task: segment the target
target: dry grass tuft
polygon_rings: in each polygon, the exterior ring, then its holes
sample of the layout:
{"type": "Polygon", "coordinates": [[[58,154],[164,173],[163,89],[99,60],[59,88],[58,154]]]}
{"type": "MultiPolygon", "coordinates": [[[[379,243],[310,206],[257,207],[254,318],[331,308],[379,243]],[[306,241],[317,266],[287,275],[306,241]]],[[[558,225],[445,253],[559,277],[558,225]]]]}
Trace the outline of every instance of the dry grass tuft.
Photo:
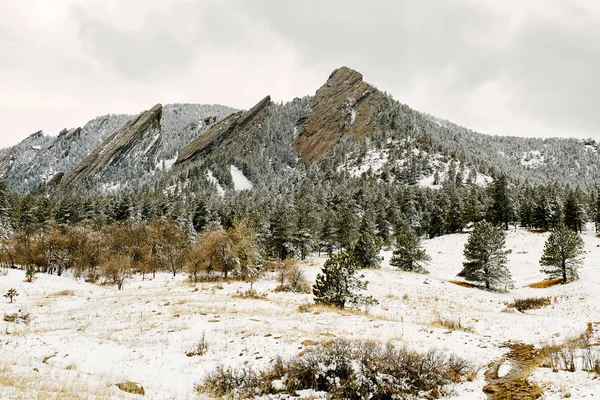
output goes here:
{"type": "Polygon", "coordinates": [[[450,331],[461,331],[471,333],[475,333],[472,327],[467,326],[462,323],[461,319],[455,320],[444,318],[438,315],[436,319],[430,324],[435,327],[440,327],[448,329],[450,331]]]}
{"type": "Polygon", "coordinates": [[[75,295],[75,292],[72,290],[62,290],[51,294],[50,296],[53,297],[73,296],[75,295]]]}
{"type": "Polygon", "coordinates": [[[547,288],[561,283],[563,279],[559,278],[555,278],[557,279],[546,280],[528,285],[531,288],[547,288]]]}
{"type": "Polygon", "coordinates": [[[516,308],[518,311],[523,312],[527,310],[539,309],[551,305],[553,301],[551,297],[530,297],[532,298],[517,299],[512,303],[507,305],[509,306],[507,307],[516,308]]]}

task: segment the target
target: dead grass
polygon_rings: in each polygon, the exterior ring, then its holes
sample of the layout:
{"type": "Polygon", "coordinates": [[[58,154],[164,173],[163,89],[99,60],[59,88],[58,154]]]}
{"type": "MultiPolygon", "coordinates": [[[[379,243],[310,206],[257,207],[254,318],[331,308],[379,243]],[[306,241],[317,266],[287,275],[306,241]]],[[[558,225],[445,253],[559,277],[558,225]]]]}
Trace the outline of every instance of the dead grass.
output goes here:
{"type": "Polygon", "coordinates": [[[539,309],[550,305],[553,303],[553,299],[550,297],[531,297],[529,298],[517,299],[512,303],[508,304],[508,307],[517,309],[518,311],[523,312],[527,310],[539,309]]]}
{"type": "Polygon", "coordinates": [[[528,285],[531,288],[546,288],[554,286],[561,283],[562,282],[562,278],[556,278],[554,279],[546,280],[528,285]]]}
{"type": "Polygon", "coordinates": [[[463,287],[468,288],[479,288],[479,286],[478,285],[463,281],[455,280],[449,280],[450,283],[463,287]]]}
{"type": "Polygon", "coordinates": [[[464,324],[463,323],[460,318],[456,320],[444,318],[438,315],[436,319],[432,321],[431,326],[438,327],[446,328],[450,331],[461,331],[469,333],[474,333],[473,328],[464,324]]]}
{"type": "Polygon", "coordinates": [[[0,363],[0,397],[17,400],[38,400],[58,399],[81,400],[93,398],[101,400],[106,399],[129,399],[133,396],[112,389],[105,377],[91,377],[87,374],[81,374],[69,367],[62,369],[46,366],[33,369],[35,365],[23,365],[0,363]],[[3,392],[7,397],[2,397],[3,392]]]}
{"type": "Polygon", "coordinates": [[[76,293],[72,290],[63,290],[50,294],[49,298],[50,297],[57,297],[70,296],[74,296],[75,294],[76,293]]]}

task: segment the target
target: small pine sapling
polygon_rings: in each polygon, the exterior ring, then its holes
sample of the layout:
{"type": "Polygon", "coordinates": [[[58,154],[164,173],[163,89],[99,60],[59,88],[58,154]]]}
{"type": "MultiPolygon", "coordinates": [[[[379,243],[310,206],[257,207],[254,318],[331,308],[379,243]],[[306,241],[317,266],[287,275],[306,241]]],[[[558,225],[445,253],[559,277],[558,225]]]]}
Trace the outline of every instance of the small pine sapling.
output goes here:
{"type": "Polygon", "coordinates": [[[343,309],[348,304],[368,306],[379,303],[370,296],[363,296],[356,292],[366,289],[368,282],[359,280],[364,276],[355,276],[360,266],[351,254],[344,252],[339,254],[335,254],[325,262],[321,272],[317,276],[315,285],[313,287],[313,292],[315,303],[319,304],[330,305],[343,309]]]}
{"type": "Polygon", "coordinates": [[[3,295],[3,297],[8,298],[10,303],[13,303],[14,298],[18,296],[19,295],[16,289],[14,288],[10,288],[7,292],[7,293],[3,295]]]}
{"type": "Polygon", "coordinates": [[[423,273],[429,273],[424,267],[424,263],[430,262],[431,258],[421,246],[421,240],[414,230],[407,224],[402,224],[399,228],[396,237],[396,247],[393,252],[393,255],[389,264],[402,270],[423,273]]]}

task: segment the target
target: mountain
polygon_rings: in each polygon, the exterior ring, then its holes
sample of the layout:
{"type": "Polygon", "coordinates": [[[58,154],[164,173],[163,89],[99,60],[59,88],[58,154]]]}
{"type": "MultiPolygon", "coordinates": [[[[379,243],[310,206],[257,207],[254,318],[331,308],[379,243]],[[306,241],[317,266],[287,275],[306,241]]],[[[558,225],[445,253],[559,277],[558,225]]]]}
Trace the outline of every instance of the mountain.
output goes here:
{"type": "Polygon", "coordinates": [[[178,165],[201,156],[222,145],[227,141],[231,142],[236,140],[236,136],[242,135],[245,130],[247,130],[250,124],[259,124],[264,120],[265,114],[265,110],[271,103],[271,96],[267,96],[249,110],[245,112],[239,112],[232,114],[215,125],[210,129],[181,150],[175,164],[178,165]]]}
{"type": "Polygon", "coordinates": [[[302,163],[312,162],[320,159],[328,153],[342,139],[349,137],[360,140],[370,137],[379,129],[380,122],[373,118],[385,101],[385,95],[363,81],[363,75],[346,67],[334,70],[324,85],[319,89],[311,100],[310,105],[311,112],[298,123],[298,135],[294,142],[294,146],[302,163]]]}
{"type": "Polygon", "coordinates": [[[128,186],[120,176],[124,171],[126,163],[131,168],[130,175],[140,179],[139,172],[145,177],[155,170],[168,169],[174,162],[180,149],[222,118],[235,110],[228,107],[217,105],[183,104],[168,104],[163,107],[160,120],[160,140],[150,157],[137,152],[145,153],[146,148],[128,145],[121,136],[120,141],[128,150],[126,156],[114,160],[107,171],[101,161],[96,167],[92,175],[76,173],[76,169],[87,170],[81,164],[85,158],[101,152],[107,146],[106,139],[113,136],[127,124],[139,117],[125,114],[114,114],[98,117],[88,122],[81,128],[65,129],[56,137],[42,135],[41,131],[32,135],[13,147],[0,150],[0,176],[11,190],[23,193],[38,189],[42,185],[49,183],[81,182],[83,177],[87,176],[94,179],[98,188],[128,186]],[[155,161],[153,165],[142,173],[139,168],[151,161],[155,161]]]}
{"type": "Polygon", "coordinates": [[[504,173],[514,182],[569,184],[587,189],[595,188],[600,180],[599,144],[592,140],[565,139],[561,138],[539,139],[484,135],[411,108],[364,81],[360,73],[347,67],[341,67],[332,72],[323,86],[310,96],[284,103],[273,103],[268,95],[247,111],[239,111],[225,106],[184,104],[158,105],[138,115],[108,115],[94,119],[83,127],[64,131],[56,137],[49,137],[37,132],[12,148],[0,150],[0,175],[12,191],[25,192],[58,186],[58,190],[102,192],[145,187],[170,187],[176,182],[184,182],[192,176],[202,176],[225,188],[234,188],[232,171],[242,173],[251,183],[266,185],[291,179],[301,179],[307,169],[315,165],[357,178],[439,188],[446,182],[486,185],[498,171],[504,173]]]}
{"type": "Polygon", "coordinates": [[[133,154],[140,153],[147,157],[155,156],[161,140],[160,122],[162,115],[162,104],[157,104],[151,109],[142,113],[136,118],[127,122],[124,126],[110,136],[68,174],[64,178],[62,183],[66,185],[78,183],[88,178],[93,178],[108,168],[124,162],[131,162],[133,154]]]}

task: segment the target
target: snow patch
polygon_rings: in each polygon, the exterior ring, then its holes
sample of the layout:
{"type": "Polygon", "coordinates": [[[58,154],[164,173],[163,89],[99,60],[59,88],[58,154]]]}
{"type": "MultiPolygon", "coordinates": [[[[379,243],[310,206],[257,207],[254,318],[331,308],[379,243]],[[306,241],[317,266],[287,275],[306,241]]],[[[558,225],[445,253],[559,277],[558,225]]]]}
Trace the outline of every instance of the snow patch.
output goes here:
{"type": "Polygon", "coordinates": [[[537,150],[532,151],[524,152],[521,158],[520,164],[524,166],[531,168],[536,168],[541,165],[545,162],[545,158],[543,154],[537,150]]]}
{"type": "Polygon", "coordinates": [[[253,188],[252,182],[247,179],[243,173],[243,172],[233,165],[231,165],[230,170],[232,178],[235,192],[236,191],[248,190],[253,188]]]}
{"type": "Polygon", "coordinates": [[[225,192],[225,191],[216,178],[213,174],[211,170],[207,170],[206,176],[209,181],[210,182],[214,183],[216,186],[217,191],[220,196],[224,196],[225,192]]]}

